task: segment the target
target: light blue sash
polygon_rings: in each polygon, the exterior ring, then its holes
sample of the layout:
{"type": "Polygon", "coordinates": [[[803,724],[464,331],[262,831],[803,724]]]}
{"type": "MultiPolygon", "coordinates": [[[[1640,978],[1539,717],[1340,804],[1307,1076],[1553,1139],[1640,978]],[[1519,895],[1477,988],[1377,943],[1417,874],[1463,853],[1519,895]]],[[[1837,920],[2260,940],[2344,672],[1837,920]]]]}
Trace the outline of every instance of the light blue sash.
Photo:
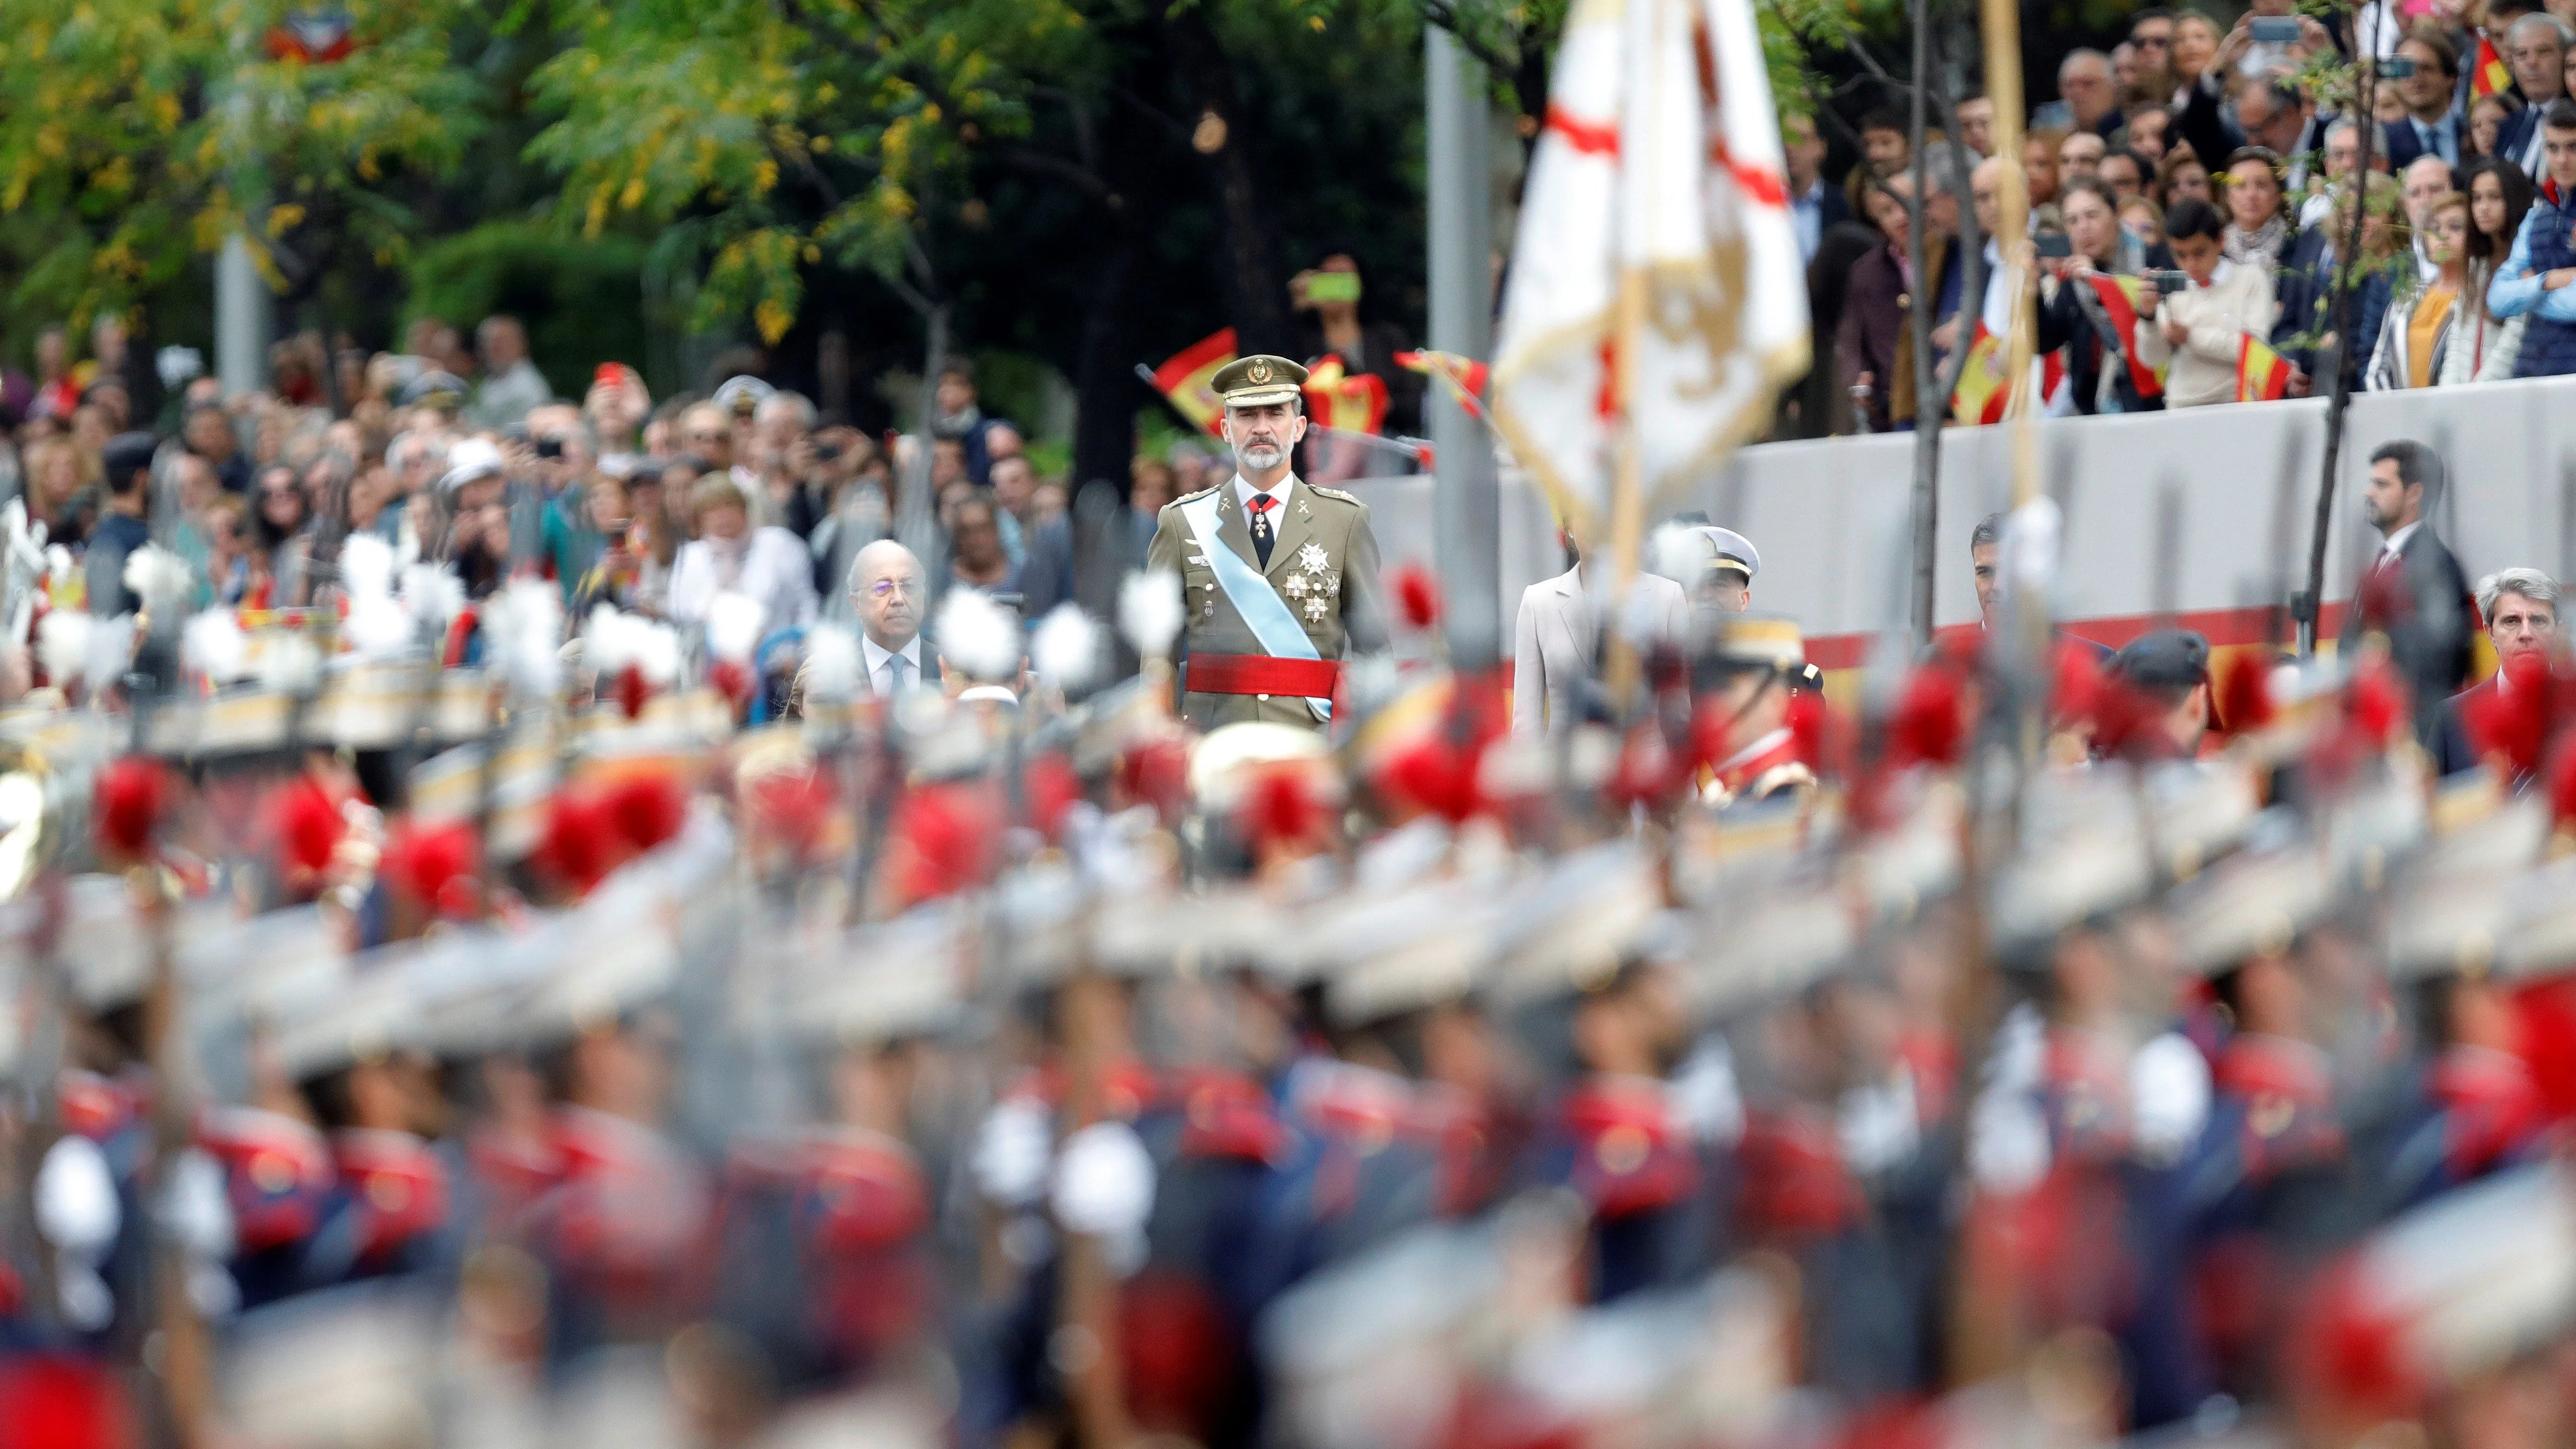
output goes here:
{"type": "MultiPolygon", "coordinates": [[[[1212,491],[1180,507],[1222,591],[1269,657],[1317,660],[1321,656],[1277,591],[1219,536],[1218,493],[1212,491]]],[[[1308,697],[1320,718],[1330,719],[1330,700],[1308,697]]]]}

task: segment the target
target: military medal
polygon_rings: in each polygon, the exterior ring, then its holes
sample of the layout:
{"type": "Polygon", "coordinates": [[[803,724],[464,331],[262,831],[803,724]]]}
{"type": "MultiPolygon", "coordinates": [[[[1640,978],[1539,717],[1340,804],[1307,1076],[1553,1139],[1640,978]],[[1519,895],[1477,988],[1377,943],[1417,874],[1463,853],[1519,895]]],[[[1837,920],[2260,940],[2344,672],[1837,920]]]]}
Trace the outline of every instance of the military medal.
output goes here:
{"type": "Polygon", "coordinates": [[[1307,579],[1305,575],[1292,573],[1285,581],[1283,586],[1286,593],[1292,597],[1304,595],[1307,591],[1307,579]]]}
{"type": "Polygon", "coordinates": [[[1321,574],[1330,563],[1326,551],[1320,544],[1309,543],[1302,546],[1299,551],[1299,564],[1309,574],[1321,574]]]}
{"type": "Polygon", "coordinates": [[[1307,599],[1305,606],[1305,615],[1309,622],[1321,622],[1325,619],[1327,611],[1327,602],[1321,595],[1307,599]]]}

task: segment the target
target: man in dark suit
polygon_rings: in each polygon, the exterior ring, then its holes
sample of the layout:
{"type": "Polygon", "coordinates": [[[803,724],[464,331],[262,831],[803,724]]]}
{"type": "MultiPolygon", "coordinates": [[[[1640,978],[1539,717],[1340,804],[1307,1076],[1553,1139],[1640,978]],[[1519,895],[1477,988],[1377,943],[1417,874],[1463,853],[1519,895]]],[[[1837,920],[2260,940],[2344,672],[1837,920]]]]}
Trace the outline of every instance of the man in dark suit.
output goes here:
{"type": "Polygon", "coordinates": [[[2513,566],[2481,579],[2475,601],[2498,660],[2496,674],[2445,701],[2432,752],[2438,773],[2448,776],[2480,765],[2481,752],[2468,727],[2489,697],[2508,686],[2506,671],[2531,668],[2535,659],[2543,668],[2557,651],[2559,584],[2547,574],[2535,568],[2513,566]]]}
{"type": "Polygon", "coordinates": [[[2444,486],[2444,464],[2429,446],[2412,440],[2396,440],[2375,449],[2363,496],[2368,520],[2381,536],[2381,548],[2362,576],[2344,622],[2340,647],[2347,657],[2373,632],[2385,636],[2392,663],[2413,694],[2418,741],[2432,749],[2445,701],[2464,685],[2473,660],[2474,603],[2461,565],[2424,520],[2430,502],[2444,486]]]}
{"type": "Polygon", "coordinates": [[[1813,261],[1824,233],[1837,224],[1852,220],[1852,213],[1843,189],[1827,184],[1820,172],[1827,153],[1811,116],[1793,116],[1782,119],[1781,132],[1788,179],[1793,226],[1799,241],[1802,259],[1813,261]]]}
{"type": "Polygon", "coordinates": [[[2546,175],[2541,121],[2551,102],[2566,95],[2563,66],[2567,47],[2565,27],[2550,14],[2532,13],[2518,19],[2506,30],[2501,49],[2526,104],[2505,117],[2498,129],[2493,154],[2513,162],[2538,184],[2546,175]]]}

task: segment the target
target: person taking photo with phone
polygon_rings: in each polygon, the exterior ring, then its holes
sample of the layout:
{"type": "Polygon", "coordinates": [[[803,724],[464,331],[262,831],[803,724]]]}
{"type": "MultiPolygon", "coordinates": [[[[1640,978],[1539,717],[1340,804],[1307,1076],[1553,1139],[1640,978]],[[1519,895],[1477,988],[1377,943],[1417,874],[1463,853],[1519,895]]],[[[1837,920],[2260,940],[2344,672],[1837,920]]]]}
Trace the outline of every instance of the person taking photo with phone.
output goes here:
{"type": "Polygon", "coordinates": [[[1323,257],[1316,266],[1290,278],[1291,307],[1300,315],[1300,344],[1310,367],[1328,353],[1340,357],[1344,376],[1374,375],[1384,383],[1388,400],[1382,431],[1389,435],[1419,435],[1423,430],[1421,407],[1425,377],[1395,363],[1394,354],[1412,347],[1399,327],[1382,318],[1362,321],[1363,279],[1354,256],[1338,251],[1323,257]]]}
{"type": "Polygon", "coordinates": [[[2139,356],[2149,367],[2165,366],[2165,405],[2171,409],[2237,401],[2239,353],[2245,336],[2267,337],[2275,319],[2276,305],[2271,275],[2262,268],[2229,260],[2223,249],[2224,222],[2210,203],[2188,199],[2176,204],[2165,216],[2166,242],[2178,270],[2151,274],[2158,292],[2154,314],[2139,330],[2139,356]]]}

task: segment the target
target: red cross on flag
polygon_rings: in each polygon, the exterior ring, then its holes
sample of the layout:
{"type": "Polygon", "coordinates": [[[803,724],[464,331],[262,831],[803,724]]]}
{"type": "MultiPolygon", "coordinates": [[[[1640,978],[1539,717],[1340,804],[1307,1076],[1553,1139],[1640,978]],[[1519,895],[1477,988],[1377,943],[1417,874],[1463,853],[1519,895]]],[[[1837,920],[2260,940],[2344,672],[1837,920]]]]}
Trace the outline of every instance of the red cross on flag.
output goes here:
{"type": "Polygon", "coordinates": [[[1778,387],[1807,368],[1809,331],[1802,260],[1788,209],[1782,148],[1751,0],[1578,0],[1562,34],[1545,124],[1521,210],[1492,377],[1493,414],[1517,457],[1553,494],[1561,515],[1580,539],[1597,539],[1607,521],[1621,446],[1645,495],[1706,470],[1766,424],[1778,387]]]}

